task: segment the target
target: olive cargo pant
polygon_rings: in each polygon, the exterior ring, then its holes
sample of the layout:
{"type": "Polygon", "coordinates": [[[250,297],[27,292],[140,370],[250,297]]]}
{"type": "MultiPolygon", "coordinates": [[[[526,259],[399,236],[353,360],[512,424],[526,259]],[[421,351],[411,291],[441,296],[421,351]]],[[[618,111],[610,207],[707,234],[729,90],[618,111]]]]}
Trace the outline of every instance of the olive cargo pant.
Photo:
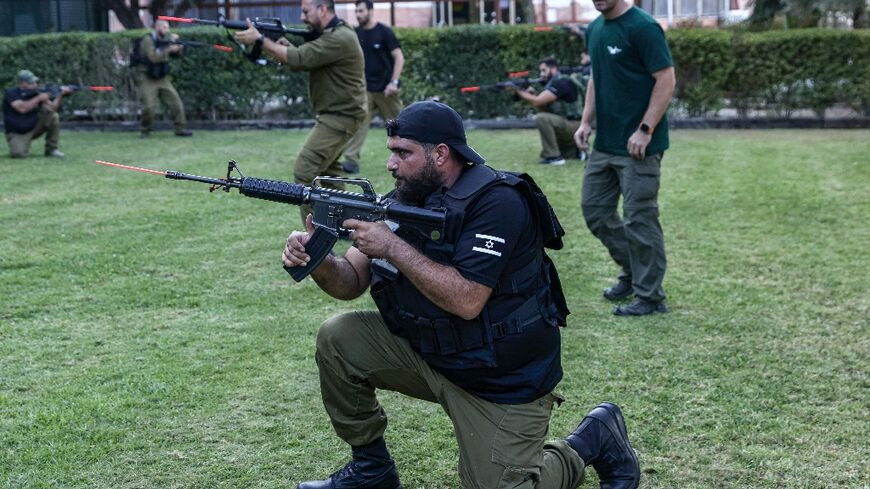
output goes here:
{"type": "Polygon", "coordinates": [[[368,114],[366,118],[359,129],[348,143],[344,150],[344,156],[346,160],[354,163],[359,164],[361,157],[361,151],[371,124],[372,117],[375,109],[379,111],[385,121],[395,118],[402,109],[402,103],[398,93],[391,96],[387,96],[382,92],[371,92],[367,92],[368,114]]]}
{"type": "Polygon", "coordinates": [[[648,300],[659,301],[665,298],[662,283],[666,269],[666,260],[663,233],[659,220],[657,198],[660,182],[660,166],[662,154],[649,155],[643,160],[636,160],[629,156],[614,155],[594,150],[586,164],[582,188],[581,205],[586,223],[590,231],[604,244],[611,256],[622,268],[620,279],[630,279],[636,296],[648,300]],[[617,207],[620,194],[623,198],[623,217],[618,216],[617,207]]]}
{"type": "Polygon", "coordinates": [[[138,74],[136,79],[142,111],[140,125],[140,130],[146,133],[150,132],[158,102],[162,101],[169,111],[174,121],[174,131],[177,133],[186,130],[186,118],[182,101],[168,77],[157,80],[150,79],[143,74],[138,74]]]}
{"type": "Polygon", "coordinates": [[[44,108],[40,108],[39,118],[37,124],[30,132],[22,134],[8,132],[5,134],[9,149],[11,158],[20,158],[28,155],[32,141],[37,138],[45,134],[45,153],[46,155],[57,149],[59,144],[59,137],[60,123],[58,113],[44,108]]]}
{"type": "MultiPolygon", "coordinates": [[[[357,130],[362,122],[362,118],[358,119],[334,114],[318,114],[312,130],[309,134],[296,160],[294,168],[294,178],[296,183],[311,185],[316,176],[329,176],[342,177],[344,173],[339,162],[339,158],[346,144],[357,130]]],[[[303,224],[306,216],[311,212],[311,207],[303,204],[300,208],[303,224]]],[[[323,187],[338,188],[342,186],[326,183],[323,187]]]]}
{"type": "Polygon", "coordinates": [[[575,489],[583,479],[584,462],[564,440],[545,444],[553,404],[561,399],[551,393],[528,404],[516,405],[500,405],[483,400],[463,390],[432,369],[411,347],[408,341],[392,334],[377,311],[359,311],[340,314],[324,322],[317,335],[316,359],[320,373],[321,393],[326,410],[338,436],[351,445],[367,444],[384,434],[388,417],[376,398],[376,389],[388,389],[419,399],[440,403],[452,421],[459,447],[459,475],[464,487],[470,489],[575,489]]]}
{"type": "Polygon", "coordinates": [[[567,158],[574,158],[577,154],[577,148],[573,137],[580,124],[580,120],[570,120],[563,116],[547,112],[539,112],[534,116],[539,133],[542,145],[541,158],[552,158],[561,156],[567,158]]]}

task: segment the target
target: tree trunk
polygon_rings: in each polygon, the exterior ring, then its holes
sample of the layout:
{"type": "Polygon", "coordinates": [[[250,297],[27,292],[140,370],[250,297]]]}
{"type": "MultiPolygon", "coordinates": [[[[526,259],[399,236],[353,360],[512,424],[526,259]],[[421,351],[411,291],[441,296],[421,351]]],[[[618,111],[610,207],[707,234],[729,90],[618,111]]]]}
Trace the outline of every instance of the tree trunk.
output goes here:
{"type": "Polygon", "coordinates": [[[203,3],[202,0],[197,1],[191,0],[184,0],[173,6],[171,13],[169,9],[172,3],[168,0],[152,0],[148,10],[155,18],[159,15],[163,15],[184,16],[185,13],[194,6],[199,7],[203,3]]]}
{"type": "Polygon", "coordinates": [[[853,28],[866,28],[870,27],[870,17],[868,17],[868,13],[864,2],[860,2],[856,7],[853,13],[853,28]]]}
{"type": "Polygon", "coordinates": [[[139,0],[131,0],[129,8],[123,0],[103,0],[102,4],[104,8],[113,10],[117,18],[126,29],[131,29],[142,28],[144,26],[139,17],[139,0]]]}

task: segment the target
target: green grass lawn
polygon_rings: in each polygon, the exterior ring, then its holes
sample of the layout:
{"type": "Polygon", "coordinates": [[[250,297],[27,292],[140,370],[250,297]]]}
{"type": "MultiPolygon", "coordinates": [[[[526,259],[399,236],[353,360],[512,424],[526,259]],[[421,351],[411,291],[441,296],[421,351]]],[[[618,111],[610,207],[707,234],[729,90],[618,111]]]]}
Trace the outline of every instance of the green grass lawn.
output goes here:
{"type": "MultiPolygon", "coordinates": [[[[61,133],[66,160],[0,158],[0,446],[0,488],[292,488],[301,480],[324,477],[344,463],[350,451],[335,437],[321,405],[313,348],[318,324],[339,311],[374,307],[368,296],[347,304],[327,298],[310,280],[295,285],[278,263],[285,237],[298,223],[298,209],[220,192],[208,194],[207,186],[94,165],[97,159],[220,177],[232,157],[249,176],[287,180],[306,132],[198,132],[192,140],[159,133],[144,143],[133,133],[61,133]]],[[[643,471],[642,487],[683,488],[740,487],[870,487],[870,395],[867,366],[870,355],[870,131],[858,131],[673,131],[672,148],[664,158],[660,204],[669,262],[665,285],[672,313],[642,318],[616,318],[600,292],[617,274],[604,249],[586,230],[578,207],[582,167],[575,161],[557,169],[536,165],[539,143],[535,131],[471,132],[468,139],[496,168],[529,171],[548,193],[566,229],[566,248],[554,254],[573,314],[563,334],[564,379],[558,388],[569,400],[554,412],[550,435],[561,438],[600,400],[622,404],[643,471]]],[[[457,488],[457,451],[450,422],[439,406],[384,392],[380,397],[392,420],[386,436],[406,488],[457,488]]],[[[381,193],[391,188],[382,132],[373,130],[365,148],[363,173],[381,193]]],[[[592,470],[582,488],[598,487],[592,470]]]]}

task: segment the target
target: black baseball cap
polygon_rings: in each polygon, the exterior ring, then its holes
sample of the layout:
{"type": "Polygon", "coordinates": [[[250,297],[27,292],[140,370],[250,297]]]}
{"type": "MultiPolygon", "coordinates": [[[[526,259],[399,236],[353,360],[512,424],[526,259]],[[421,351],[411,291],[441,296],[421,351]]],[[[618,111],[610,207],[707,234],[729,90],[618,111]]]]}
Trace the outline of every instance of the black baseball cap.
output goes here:
{"type": "Polygon", "coordinates": [[[448,105],[435,101],[420,101],[412,104],[403,109],[396,118],[387,122],[387,135],[405,138],[424,143],[437,144],[446,144],[463,156],[470,164],[484,164],[486,160],[468,145],[462,120],[458,113],[448,105]]]}

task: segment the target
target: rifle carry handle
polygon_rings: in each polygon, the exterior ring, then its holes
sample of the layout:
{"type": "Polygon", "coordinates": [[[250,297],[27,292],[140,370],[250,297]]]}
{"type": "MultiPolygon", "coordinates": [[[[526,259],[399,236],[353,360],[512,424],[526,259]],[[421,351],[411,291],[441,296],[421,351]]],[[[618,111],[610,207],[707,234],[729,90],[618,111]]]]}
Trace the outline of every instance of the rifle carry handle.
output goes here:
{"type": "Polygon", "coordinates": [[[305,246],[307,254],[311,257],[309,263],[303,266],[290,267],[284,266],[284,268],[296,282],[300,282],[319,266],[332,249],[338,238],[338,234],[318,226],[305,246]]]}

